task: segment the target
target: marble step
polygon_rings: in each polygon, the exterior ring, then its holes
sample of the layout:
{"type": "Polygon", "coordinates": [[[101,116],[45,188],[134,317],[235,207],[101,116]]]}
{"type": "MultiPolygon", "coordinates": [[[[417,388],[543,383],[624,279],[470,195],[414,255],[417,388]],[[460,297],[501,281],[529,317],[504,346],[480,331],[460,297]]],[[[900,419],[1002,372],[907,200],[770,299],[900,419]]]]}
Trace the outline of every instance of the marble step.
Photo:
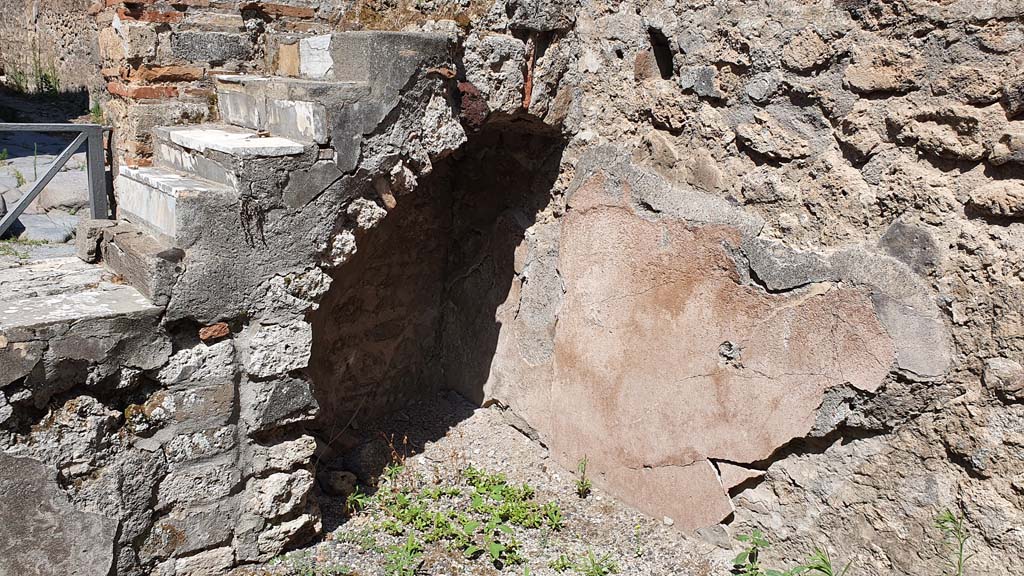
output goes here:
{"type": "Polygon", "coordinates": [[[234,203],[238,200],[234,188],[230,186],[164,167],[147,167],[141,168],[121,167],[115,183],[115,189],[118,202],[118,218],[136,225],[167,245],[174,247],[186,247],[195,241],[205,227],[214,224],[205,220],[211,217],[209,207],[234,203]]]}
{"type": "Polygon", "coordinates": [[[237,187],[246,162],[295,156],[312,149],[314,145],[278,136],[260,136],[256,130],[221,124],[204,124],[202,125],[159,127],[154,130],[154,162],[156,166],[192,175],[200,179],[231,187],[237,187]]]}
{"type": "Polygon", "coordinates": [[[272,135],[309,142],[324,146],[330,142],[332,124],[331,119],[338,112],[357,105],[371,97],[370,86],[364,82],[342,82],[320,81],[294,78],[246,75],[232,75],[217,77],[218,110],[222,121],[233,126],[268,132],[272,135]]]}
{"type": "Polygon", "coordinates": [[[270,40],[274,75],[316,80],[325,80],[339,82],[365,82],[376,88],[386,85],[404,84],[413,69],[430,60],[451,60],[456,52],[456,40],[447,34],[383,31],[349,31],[318,35],[296,34],[276,34],[270,40]]]}

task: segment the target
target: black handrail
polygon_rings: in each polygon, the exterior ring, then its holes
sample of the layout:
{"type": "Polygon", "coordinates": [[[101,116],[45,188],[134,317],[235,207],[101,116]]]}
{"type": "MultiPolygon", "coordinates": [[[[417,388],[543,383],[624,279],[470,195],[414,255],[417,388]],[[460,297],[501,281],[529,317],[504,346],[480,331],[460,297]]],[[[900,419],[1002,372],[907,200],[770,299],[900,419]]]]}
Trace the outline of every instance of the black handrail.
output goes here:
{"type": "Polygon", "coordinates": [[[111,217],[109,206],[104,163],[103,133],[107,128],[101,125],[93,124],[0,123],[0,132],[78,133],[78,136],[54,160],[42,177],[35,181],[29,192],[23,195],[13,207],[8,207],[8,212],[0,220],[0,238],[4,235],[10,227],[81,146],[85,143],[87,154],[87,173],[90,204],[90,216],[94,219],[107,219],[111,217]]]}

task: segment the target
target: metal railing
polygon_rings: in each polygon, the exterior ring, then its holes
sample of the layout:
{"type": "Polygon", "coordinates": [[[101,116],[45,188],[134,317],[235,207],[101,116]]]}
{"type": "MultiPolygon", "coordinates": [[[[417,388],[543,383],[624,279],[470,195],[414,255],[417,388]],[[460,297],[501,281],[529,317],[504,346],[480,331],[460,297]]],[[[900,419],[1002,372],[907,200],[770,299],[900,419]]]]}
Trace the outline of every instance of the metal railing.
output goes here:
{"type": "Polygon", "coordinates": [[[55,158],[45,173],[33,183],[31,189],[12,207],[8,206],[8,212],[0,220],[0,236],[1,238],[25,210],[84,143],[86,147],[87,159],[87,176],[91,219],[110,219],[107,183],[104,162],[103,132],[108,129],[103,126],[94,124],[60,124],[0,123],[0,132],[74,133],[78,134],[76,138],[55,158]]]}

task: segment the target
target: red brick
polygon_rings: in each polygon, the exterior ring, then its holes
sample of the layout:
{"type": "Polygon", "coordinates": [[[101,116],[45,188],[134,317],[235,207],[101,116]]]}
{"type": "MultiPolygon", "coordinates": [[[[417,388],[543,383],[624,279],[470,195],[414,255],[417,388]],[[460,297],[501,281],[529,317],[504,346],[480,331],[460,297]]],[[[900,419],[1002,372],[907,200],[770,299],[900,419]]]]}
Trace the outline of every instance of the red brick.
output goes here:
{"type": "Polygon", "coordinates": [[[171,11],[166,12],[162,11],[135,9],[130,9],[122,7],[117,10],[118,16],[122,19],[158,23],[173,23],[180,22],[183,18],[183,12],[171,11]]]}
{"type": "Polygon", "coordinates": [[[169,66],[156,66],[148,65],[142,66],[132,71],[131,76],[132,80],[149,83],[162,82],[194,81],[204,78],[204,71],[202,67],[173,65],[169,66]]]}
{"type": "Polygon", "coordinates": [[[178,91],[177,87],[171,86],[148,86],[126,85],[119,82],[111,82],[107,84],[107,90],[112,94],[132,99],[156,99],[173,98],[178,96],[178,91]]]}
{"type": "Polygon", "coordinates": [[[152,165],[152,159],[149,157],[145,157],[133,155],[127,155],[123,158],[122,163],[130,167],[148,167],[152,165]]]}
{"type": "Polygon", "coordinates": [[[204,342],[206,342],[219,339],[230,334],[230,327],[224,322],[218,322],[218,323],[199,329],[199,338],[204,342]]]}
{"type": "Polygon", "coordinates": [[[299,7],[263,2],[251,2],[242,5],[242,10],[254,10],[269,16],[276,17],[299,18],[313,18],[315,15],[315,9],[306,7],[299,7]]]}
{"type": "Polygon", "coordinates": [[[186,87],[181,90],[187,96],[198,97],[207,99],[212,98],[216,94],[215,90],[203,88],[196,88],[186,87]]]}

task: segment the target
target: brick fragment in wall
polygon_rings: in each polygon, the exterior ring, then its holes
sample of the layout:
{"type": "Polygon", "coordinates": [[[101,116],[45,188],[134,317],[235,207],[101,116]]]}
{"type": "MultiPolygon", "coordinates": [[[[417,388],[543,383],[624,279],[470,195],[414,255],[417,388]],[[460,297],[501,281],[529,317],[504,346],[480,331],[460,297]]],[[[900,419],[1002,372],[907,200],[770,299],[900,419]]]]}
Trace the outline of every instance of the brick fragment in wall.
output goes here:
{"type": "Polygon", "coordinates": [[[181,21],[184,13],[176,11],[168,11],[148,10],[136,8],[122,8],[117,9],[117,16],[123,20],[132,20],[144,22],[159,23],[176,23],[181,21]]]}
{"type": "Polygon", "coordinates": [[[265,15],[273,17],[298,18],[313,18],[316,13],[315,9],[311,7],[304,7],[281,4],[262,2],[249,2],[242,5],[240,9],[247,10],[253,10],[265,15]]]}
{"type": "Polygon", "coordinates": [[[219,322],[212,325],[200,329],[198,334],[200,339],[205,342],[222,338],[230,333],[230,327],[224,322],[219,322]]]}
{"type": "Polygon", "coordinates": [[[205,76],[204,68],[193,66],[172,65],[168,66],[150,65],[145,65],[133,70],[130,74],[130,78],[135,81],[139,81],[148,83],[163,82],[183,82],[200,80],[205,76]]]}
{"type": "Polygon", "coordinates": [[[178,88],[174,86],[149,86],[127,85],[117,82],[111,82],[107,84],[107,91],[112,94],[126,98],[141,100],[150,99],[160,99],[173,98],[178,96],[178,88]]]}

